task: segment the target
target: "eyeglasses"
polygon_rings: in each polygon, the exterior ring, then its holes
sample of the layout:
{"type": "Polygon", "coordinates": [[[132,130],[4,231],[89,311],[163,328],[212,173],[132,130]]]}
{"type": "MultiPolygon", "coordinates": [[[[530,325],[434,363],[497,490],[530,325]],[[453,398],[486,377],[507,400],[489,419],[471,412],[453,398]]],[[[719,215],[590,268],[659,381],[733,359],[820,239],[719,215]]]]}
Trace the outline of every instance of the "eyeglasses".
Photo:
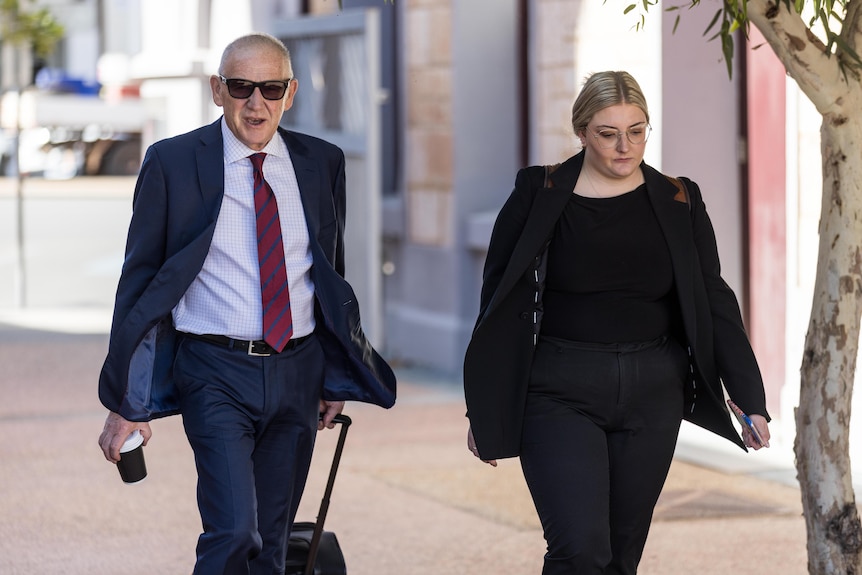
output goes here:
{"type": "Polygon", "coordinates": [[[261,94],[264,99],[271,100],[279,100],[283,98],[292,78],[285,80],[269,80],[261,82],[253,82],[249,80],[234,78],[229,78],[219,75],[219,79],[226,85],[230,96],[237,99],[248,99],[253,93],[255,88],[259,88],[261,94]]]}
{"type": "MultiPolygon", "coordinates": [[[[596,140],[599,147],[605,149],[609,149],[617,147],[621,141],[622,132],[618,130],[607,128],[603,128],[594,133],[588,129],[596,140]]],[[[626,137],[629,142],[634,145],[639,145],[646,142],[651,132],[651,125],[644,123],[632,127],[625,131],[626,137]]]]}

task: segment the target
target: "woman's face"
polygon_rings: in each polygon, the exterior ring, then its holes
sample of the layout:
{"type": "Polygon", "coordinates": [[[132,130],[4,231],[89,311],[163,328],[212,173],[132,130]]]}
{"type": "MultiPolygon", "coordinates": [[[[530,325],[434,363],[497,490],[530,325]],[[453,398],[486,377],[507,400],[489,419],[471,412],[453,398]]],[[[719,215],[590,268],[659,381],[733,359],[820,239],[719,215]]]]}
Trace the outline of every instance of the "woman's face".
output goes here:
{"type": "Polygon", "coordinates": [[[603,109],[595,114],[585,130],[578,134],[586,150],[585,161],[597,172],[608,178],[615,179],[624,179],[632,175],[638,168],[643,158],[649,129],[644,112],[637,106],[630,104],[618,104],[603,109]]]}

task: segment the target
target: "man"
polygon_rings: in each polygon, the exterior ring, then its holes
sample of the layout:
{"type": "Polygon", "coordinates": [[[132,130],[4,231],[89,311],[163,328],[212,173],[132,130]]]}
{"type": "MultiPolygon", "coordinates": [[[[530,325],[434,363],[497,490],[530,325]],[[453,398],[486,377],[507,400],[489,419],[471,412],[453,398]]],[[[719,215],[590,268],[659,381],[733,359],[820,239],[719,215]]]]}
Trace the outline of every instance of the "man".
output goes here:
{"type": "Polygon", "coordinates": [[[109,348],[99,383],[99,397],[109,412],[99,442],[106,459],[116,463],[123,440],[137,428],[148,442],[151,436],[149,420],[181,412],[186,434],[194,452],[198,476],[198,502],[204,530],[198,541],[195,574],[284,573],[284,545],[305,484],[316,430],[331,427],[345,400],[359,400],[390,408],[395,402],[395,377],[386,362],[373,350],[361,331],[355,294],[344,279],[345,176],[343,151],[325,141],[278,128],[282,113],[291,107],[298,86],[285,45],[270,35],[254,34],[235,39],[223,52],[218,75],[210,77],[213,99],[225,114],[209,126],[156,143],[148,149],[137,182],[123,270],[118,287],[109,348]]]}

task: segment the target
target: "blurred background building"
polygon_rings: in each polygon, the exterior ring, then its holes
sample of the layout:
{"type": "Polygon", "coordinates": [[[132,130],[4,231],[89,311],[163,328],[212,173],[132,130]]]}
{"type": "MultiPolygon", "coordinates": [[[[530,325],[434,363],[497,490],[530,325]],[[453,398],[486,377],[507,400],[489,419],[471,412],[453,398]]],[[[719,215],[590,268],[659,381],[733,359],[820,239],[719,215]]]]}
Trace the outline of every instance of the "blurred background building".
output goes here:
{"type": "MultiPolygon", "coordinates": [[[[291,50],[299,89],[294,108],[284,116],[283,126],[325,137],[344,148],[348,161],[348,275],[362,301],[364,328],[386,357],[397,364],[423,367],[459,379],[463,354],[476,317],[484,256],[495,215],[512,189],[517,170],[525,165],[558,163],[578,150],[570,123],[570,106],[586,74],[605,69],[627,69],[639,80],[648,98],[653,129],[646,161],[669,174],[689,176],[700,184],[716,229],[726,279],[736,291],[764,373],[772,414],[779,419],[774,433],[791,439],[804,335],[807,327],[816,256],[820,189],[819,118],[769,49],[753,50],[757,37],[737,52],[733,77],[729,79],[719,46],[702,36],[714,11],[705,8],[686,11],[675,34],[672,15],[653,9],[641,30],[636,16],[622,14],[628,2],[573,0],[344,0],[342,10],[335,0],[39,0],[62,22],[66,33],[52,57],[34,63],[36,84],[24,92],[20,110],[4,97],[0,112],[5,130],[22,129],[21,171],[48,179],[87,175],[128,176],[112,182],[124,196],[117,229],[123,229],[136,170],[147,144],[218,119],[220,112],[212,103],[208,79],[217,69],[222,48],[233,38],[251,31],[265,31],[282,38],[291,50]]],[[[110,237],[114,276],[118,277],[124,237],[110,237]]],[[[49,292],[32,285],[32,305],[54,305],[49,292]]],[[[10,219],[0,219],[0,242],[11,242],[10,219]]],[[[13,156],[3,150],[4,175],[15,175],[13,156]]],[[[0,306],[14,305],[8,287],[0,287],[0,306]]],[[[101,295],[87,305],[111,305],[110,297],[101,295]]],[[[111,284],[92,293],[113,293],[111,284]]]]}

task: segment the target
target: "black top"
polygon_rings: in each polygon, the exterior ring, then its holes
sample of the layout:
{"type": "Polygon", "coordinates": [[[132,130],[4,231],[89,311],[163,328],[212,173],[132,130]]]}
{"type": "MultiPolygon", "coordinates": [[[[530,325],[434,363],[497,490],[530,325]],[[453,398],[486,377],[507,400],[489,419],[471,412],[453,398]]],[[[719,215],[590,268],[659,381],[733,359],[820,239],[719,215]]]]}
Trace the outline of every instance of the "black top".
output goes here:
{"type": "Polygon", "coordinates": [[[588,198],[573,193],[557,223],[549,248],[542,334],[575,341],[611,343],[618,342],[647,341],[672,332],[678,312],[673,293],[673,270],[669,251],[643,184],[631,192],[608,198],[588,198]]]}

